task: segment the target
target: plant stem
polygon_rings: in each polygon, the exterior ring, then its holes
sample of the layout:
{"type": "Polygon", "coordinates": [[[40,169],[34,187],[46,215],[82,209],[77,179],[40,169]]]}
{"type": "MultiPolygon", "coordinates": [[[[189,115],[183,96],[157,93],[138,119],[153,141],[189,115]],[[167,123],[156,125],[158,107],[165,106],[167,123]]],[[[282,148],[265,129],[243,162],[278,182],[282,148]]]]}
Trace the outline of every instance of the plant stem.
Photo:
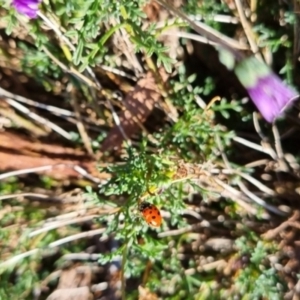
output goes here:
{"type": "Polygon", "coordinates": [[[128,245],[127,242],[124,246],[122,253],[122,261],[121,278],[121,286],[122,300],[126,300],[126,283],[124,274],[125,272],[125,266],[127,257],[127,253],[128,245]]]}

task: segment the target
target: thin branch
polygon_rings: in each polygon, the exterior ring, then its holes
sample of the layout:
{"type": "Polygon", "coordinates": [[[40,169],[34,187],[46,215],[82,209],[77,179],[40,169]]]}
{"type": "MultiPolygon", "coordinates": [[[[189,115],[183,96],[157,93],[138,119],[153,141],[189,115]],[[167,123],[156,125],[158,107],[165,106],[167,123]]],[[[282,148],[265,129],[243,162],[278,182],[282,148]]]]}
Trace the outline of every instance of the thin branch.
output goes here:
{"type": "MultiPolygon", "coordinates": [[[[198,42],[215,46],[219,45],[218,43],[211,41],[205,37],[191,33],[179,31],[173,32],[171,32],[165,31],[161,33],[161,36],[174,36],[182,38],[184,38],[197,41],[198,42]]],[[[233,39],[230,39],[230,43],[233,48],[241,50],[248,50],[248,46],[246,45],[244,45],[238,42],[233,39]]]]}
{"type": "Polygon", "coordinates": [[[227,41],[223,39],[223,35],[209,26],[201,22],[197,22],[197,23],[193,21],[186,15],[185,14],[168,3],[162,0],[156,0],[157,4],[158,3],[174,14],[176,16],[178,16],[183,20],[188,23],[191,28],[211,41],[216,43],[223,47],[233,54],[234,55],[236,59],[241,60],[244,58],[244,55],[238,51],[237,51],[233,48],[231,46],[227,41]]]}
{"type": "Polygon", "coordinates": [[[257,209],[252,206],[248,203],[244,201],[245,196],[239,191],[235,189],[229,185],[226,184],[222,181],[217,178],[214,178],[215,182],[226,191],[229,193],[220,194],[224,196],[224,197],[231,198],[231,200],[235,202],[242,207],[248,212],[252,214],[252,215],[256,215],[257,213],[257,209]]]}
{"type": "Polygon", "coordinates": [[[188,17],[193,20],[195,21],[199,21],[208,20],[221,23],[226,23],[237,24],[239,23],[239,19],[237,17],[226,15],[217,14],[209,16],[195,15],[189,15],[188,17]]]}
{"type": "Polygon", "coordinates": [[[125,270],[125,266],[128,254],[127,251],[128,246],[127,243],[126,243],[123,248],[122,254],[122,258],[121,275],[121,290],[122,300],[126,300],[126,285],[125,270]]]}
{"type": "Polygon", "coordinates": [[[271,161],[267,159],[262,159],[260,160],[254,161],[246,164],[245,167],[250,168],[254,168],[259,166],[266,165],[271,161]]]}
{"type": "Polygon", "coordinates": [[[263,60],[262,57],[259,52],[259,48],[256,43],[254,34],[250,24],[246,18],[246,17],[244,13],[244,9],[242,5],[240,0],[235,0],[235,2],[239,16],[240,20],[249,43],[252,51],[255,55],[257,59],[262,60],[263,60]]]}
{"type": "Polygon", "coordinates": [[[275,196],[276,195],[275,191],[266,186],[258,180],[248,174],[246,174],[237,170],[234,170],[233,172],[238,175],[245,179],[249,182],[255,186],[263,192],[271,196],[275,196]]]}
{"type": "Polygon", "coordinates": [[[263,200],[248,190],[246,186],[242,183],[238,183],[238,184],[240,188],[244,193],[245,194],[251,199],[259,205],[276,214],[281,216],[285,216],[287,215],[286,212],[284,212],[275,207],[275,206],[268,204],[263,200]]]}
{"type": "Polygon", "coordinates": [[[248,147],[253,149],[264,153],[269,155],[270,156],[274,159],[278,158],[275,152],[271,147],[267,148],[263,146],[259,145],[244,139],[240,137],[233,137],[233,140],[248,147]]]}
{"type": "Polygon", "coordinates": [[[106,228],[99,228],[101,229],[97,229],[77,234],[66,237],[67,238],[60,239],[54,242],[50,243],[47,247],[42,249],[40,248],[33,249],[15,256],[1,263],[0,264],[0,269],[2,268],[6,268],[13,264],[14,264],[27,257],[40,253],[44,251],[48,248],[48,249],[52,249],[66,243],[84,238],[88,238],[97,235],[102,234],[105,232],[106,228]]]}
{"type": "Polygon", "coordinates": [[[85,170],[81,167],[77,165],[76,165],[60,163],[58,164],[41,166],[39,167],[23,169],[0,174],[0,180],[2,180],[9,177],[32,173],[37,172],[42,172],[52,170],[52,169],[60,167],[71,168],[79,174],[97,184],[101,183],[101,180],[91,175],[85,170]]]}
{"type": "Polygon", "coordinates": [[[280,136],[277,126],[274,124],[272,124],[272,130],[274,137],[276,153],[277,153],[277,157],[280,159],[283,159],[284,157],[284,155],[281,143],[280,136]]]}
{"type": "Polygon", "coordinates": [[[73,86],[69,83],[66,90],[69,92],[70,98],[70,102],[73,108],[75,114],[76,120],[76,125],[86,150],[89,155],[93,156],[94,154],[91,140],[89,136],[82,120],[82,118],[76,94],[74,91],[73,86]]]}
{"type": "Polygon", "coordinates": [[[74,116],[74,113],[68,110],[62,109],[58,107],[37,102],[19,95],[14,94],[0,87],[0,96],[5,97],[16,100],[16,101],[21,102],[28,105],[39,108],[47,110],[47,111],[55,113],[56,115],[73,116],[74,116]]]}
{"type": "Polygon", "coordinates": [[[84,238],[88,238],[96,235],[103,234],[106,230],[106,228],[102,228],[98,229],[92,230],[85,232],[83,232],[66,237],[51,243],[50,243],[48,247],[50,248],[54,248],[66,243],[70,242],[84,238]]]}
{"type": "MultiPolygon", "coordinates": [[[[47,16],[42,13],[43,12],[38,11],[38,15],[45,23],[47,25],[54,31],[59,38],[60,39],[74,52],[76,49],[75,47],[68,39],[60,30],[58,26],[53,23],[47,16]]],[[[100,83],[97,79],[95,74],[92,69],[88,66],[87,65],[86,69],[89,74],[97,85],[100,90],[102,88],[100,83]]]]}
{"type": "Polygon", "coordinates": [[[91,79],[87,77],[83,74],[81,73],[73,67],[71,65],[69,68],[55,57],[44,45],[42,48],[42,49],[49,57],[52,61],[56,63],[60,68],[68,74],[70,74],[81,81],[85,83],[87,86],[92,87],[96,89],[99,89],[96,83],[94,83],[91,79]]]}
{"type": "Polygon", "coordinates": [[[26,107],[19,103],[14,100],[5,98],[7,99],[4,100],[11,105],[11,106],[25,114],[29,117],[33,119],[35,121],[48,127],[62,136],[67,139],[70,140],[72,139],[71,135],[60,127],[55,124],[52,122],[36,114],[31,111],[26,107]]]}
{"type": "Polygon", "coordinates": [[[33,193],[16,193],[18,194],[14,194],[4,195],[0,196],[0,201],[14,198],[21,197],[33,197],[47,199],[50,197],[48,195],[33,193]]]}
{"type": "Polygon", "coordinates": [[[99,216],[97,215],[91,215],[87,216],[78,218],[74,218],[70,220],[57,222],[58,223],[47,224],[47,226],[34,231],[28,234],[28,238],[29,236],[30,238],[42,233],[50,231],[54,229],[62,227],[67,225],[83,223],[84,222],[89,221],[99,216]]]}

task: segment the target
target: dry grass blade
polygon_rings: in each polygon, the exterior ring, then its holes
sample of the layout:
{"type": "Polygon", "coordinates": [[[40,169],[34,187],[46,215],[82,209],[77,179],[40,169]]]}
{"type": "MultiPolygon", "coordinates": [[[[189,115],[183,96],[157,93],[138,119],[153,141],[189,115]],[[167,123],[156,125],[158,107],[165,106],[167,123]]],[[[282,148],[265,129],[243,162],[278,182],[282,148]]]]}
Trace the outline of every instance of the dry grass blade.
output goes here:
{"type": "Polygon", "coordinates": [[[73,114],[71,111],[64,109],[51,105],[44,104],[36,101],[34,101],[25,97],[11,93],[8,91],[0,87],[0,96],[9,98],[28,105],[39,108],[44,109],[48,111],[52,112],[57,115],[61,115],[69,117],[70,116],[74,116],[74,112],[73,114]]]}
{"type": "Polygon", "coordinates": [[[35,123],[28,119],[19,115],[15,110],[11,108],[5,100],[2,104],[1,102],[0,111],[0,115],[10,121],[3,124],[5,125],[0,127],[11,127],[12,124],[17,124],[18,126],[27,130],[37,137],[41,136],[45,136],[49,134],[47,128],[43,127],[37,127],[35,123]]]}
{"type": "MultiPolygon", "coordinates": [[[[207,44],[215,46],[220,45],[217,43],[209,40],[205,37],[200,36],[192,33],[182,32],[176,31],[178,32],[163,32],[162,31],[161,36],[176,36],[182,38],[194,40],[198,42],[207,44]]],[[[246,45],[241,44],[235,41],[233,42],[232,40],[231,45],[231,46],[239,50],[248,50],[248,46],[246,45]]]]}
{"type": "Polygon", "coordinates": [[[252,51],[258,59],[262,60],[262,58],[259,52],[259,49],[255,40],[255,37],[252,29],[250,24],[246,18],[245,14],[244,13],[245,9],[242,4],[241,1],[242,0],[235,0],[235,2],[239,16],[239,18],[243,27],[244,31],[246,35],[252,51]]]}
{"type": "Polygon", "coordinates": [[[73,139],[72,138],[70,134],[63,129],[52,122],[34,113],[24,106],[14,100],[10,99],[5,99],[10,105],[24,114],[28,115],[31,118],[35,121],[43,125],[56,132],[60,135],[69,140],[73,139]]]}
{"type": "MultiPolygon", "coordinates": [[[[107,229],[103,228],[92,230],[89,231],[76,234],[58,240],[49,244],[47,248],[52,249],[57,247],[63,244],[80,239],[87,238],[97,235],[102,234],[107,229]]],[[[41,249],[37,248],[26,252],[19,254],[8,259],[1,263],[0,264],[0,270],[3,268],[13,265],[24,259],[24,258],[32,256],[42,252],[46,250],[47,249],[41,249]]]]}
{"type": "Polygon", "coordinates": [[[220,34],[220,33],[209,26],[201,22],[197,22],[197,23],[193,21],[186,15],[178,9],[175,8],[175,7],[168,3],[162,0],[156,0],[156,3],[157,2],[175,15],[178,16],[186,22],[188,23],[191,28],[208,39],[209,40],[218,44],[222,46],[233,54],[238,59],[242,59],[243,55],[230,45],[230,41],[227,40],[224,35],[220,34]]]}

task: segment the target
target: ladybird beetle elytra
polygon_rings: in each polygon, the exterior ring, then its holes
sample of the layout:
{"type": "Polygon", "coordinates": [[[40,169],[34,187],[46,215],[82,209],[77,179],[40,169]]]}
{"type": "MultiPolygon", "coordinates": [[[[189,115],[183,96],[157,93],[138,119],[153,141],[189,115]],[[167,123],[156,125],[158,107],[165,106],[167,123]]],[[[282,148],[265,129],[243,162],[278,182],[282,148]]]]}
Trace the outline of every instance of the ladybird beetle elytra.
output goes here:
{"type": "Polygon", "coordinates": [[[148,202],[144,201],[142,202],[141,202],[139,206],[139,210],[142,214],[145,220],[149,226],[156,227],[160,227],[162,222],[162,217],[160,212],[158,208],[154,205],[148,202]]]}

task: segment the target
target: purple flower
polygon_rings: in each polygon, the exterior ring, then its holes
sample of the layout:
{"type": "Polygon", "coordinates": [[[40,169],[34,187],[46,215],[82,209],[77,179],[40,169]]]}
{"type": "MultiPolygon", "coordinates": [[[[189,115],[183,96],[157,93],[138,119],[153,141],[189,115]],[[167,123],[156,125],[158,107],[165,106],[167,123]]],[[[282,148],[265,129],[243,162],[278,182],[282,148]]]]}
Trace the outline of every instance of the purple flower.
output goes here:
{"type": "Polygon", "coordinates": [[[254,57],[250,57],[241,61],[235,68],[235,72],[238,78],[247,91],[256,106],[262,115],[268,122],[272,122],[283,113],[284,110],[299,96],[296,91],[284,84],[282,80],[276,75],[272,71],[268,66],[254,57]]]}
{"type": "Polygon", "coordinates": [[[26,15],[30,18],[37,18],[38,6],[41,0],[13,0],[12,4],[19,13],[26,15]]]}

